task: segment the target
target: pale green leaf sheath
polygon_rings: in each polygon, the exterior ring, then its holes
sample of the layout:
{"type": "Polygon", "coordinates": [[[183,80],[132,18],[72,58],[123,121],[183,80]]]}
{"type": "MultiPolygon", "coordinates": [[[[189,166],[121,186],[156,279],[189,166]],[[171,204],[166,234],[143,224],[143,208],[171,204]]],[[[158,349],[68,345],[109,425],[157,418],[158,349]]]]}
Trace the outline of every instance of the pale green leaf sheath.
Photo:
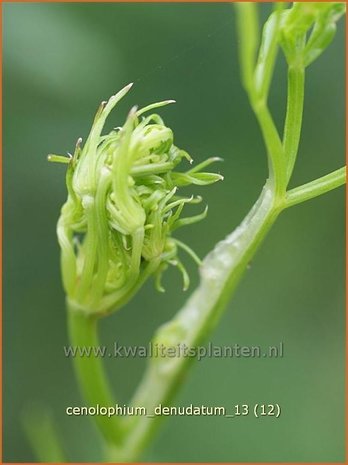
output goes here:
{"type": "MultiPolygon", "coordinates": [[[[260,32],[256,3],[237,3],[237,20],[242,82],[261,130],[267,155],[269,174],[259,198],[241,224],[209,253],[202,263],[191,249],[173,236],[176,229],[204,218],[207,210],[190,217],[182,217],[184,206],[200,202],[200,197],[182,197],[179,188],[193,184],[206,185],[222,179],[221,175],[202,171],[217,159],[213,158],[184,170],[179,167],[192,160],[189,155],[175,146],[172,132],[157,114],[142,115],[172,101],[159,102],[139,110],[132,108],[123,126],[106,135],[102,135],[103,126],[111,110],[129,90],[129,85],[99,107],[88,139],[83,147],[80,139],[71,158],[53,154],[48,157],[52,162],[67,163],[68,199],[63,207],[58,224],[58,237],[61,248],[61,267],[68,305],[69,331],[72,345],[93,346],[98,344],[96,333],[98,318],[124,306],[150,276],[154,276],[158,291],[163,291],[160,278],[164,270],[171,264],[182,272],[185,290],[190,282],[178,254],[179,249],[187,252],[199,265],[200,283],[187,302],[171,321],[159,328],[153,341],[166,347],[181,344],[192,347],[202,342],[213,329],[250,261],[280,213],[287,208],[323,194],[346,183],[346,171],[344,167],[289,191],[288,187],[295,165],[301,136],[303,105],[305,94],[305,71],[325,50],[334,38],[337,20],[345,13],[345,3],[296,3],[288,7],[283,3],[275,2],[273,11],[260,32]],[[284,54],[288,68],[288,91],[284,130],[280,134],[267,103],[275,65],[279,52],[284,54]]],[[[95,417],[96,423],[105,440],[105,461],[122,462],[138,460],[159,425],[159,418],[140,416],[107,418],[95,417]]],[[[132,405],[145,407],[150,414],[158,404],[169,405],[181,383],[192,359],[178,356],[174,358],[158,357],[150,359],[143,378],[133,397],[132,405]]],[[[99,358],[75,358],[77,377],[88,404],[113,405],[114,401],[99,358]]]]}

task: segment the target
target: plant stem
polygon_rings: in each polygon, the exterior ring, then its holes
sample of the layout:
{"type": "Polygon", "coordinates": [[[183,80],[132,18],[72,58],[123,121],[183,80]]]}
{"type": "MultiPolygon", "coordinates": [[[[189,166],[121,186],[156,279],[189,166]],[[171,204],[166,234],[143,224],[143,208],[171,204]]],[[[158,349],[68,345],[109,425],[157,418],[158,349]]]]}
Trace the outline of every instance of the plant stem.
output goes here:
{"type": "MultiPolygon", "coordinates": [[[[179,313],[169,322],[161,327],[155,335],[155,344],[174,347],[179,344],[183,347],[195,347],[201,343],[217,323],[226,304],[253,256],[280,212],[282,208],[272,189],[266,184],[259,198],[249,213],[238,228],[224,240],[217,244],[215,248],[204,260],[200,270],[201,274],[201,281],[199,286],[179,313]]],[[[150,359],[146,372],[132,401],[132,406],[145,407],[148,414],[153,414],[155,407],[161,404],[167,406],[182,383],[187,367],[192,358],[181,355],[174,358],[159,357],[150,359]]],[[[145,416],[128,417],[128,430],[123,447],[110,447],[110,461],[134,461],[141,453],[159,424],[160,416],[149,418],[145,416]]]]}
{"type": "Polygon", "coordinates": [[[238,36],[245,39],[239,41],[239,49],[241,73],[242,82],[247,93],[250,94],[253,92],[254,84],[254,73],[256,54],[259,42],[259,36],[258,13],[256,5],[250,2],[241,3],[237,2],[236,4],[237,18],[238,36]]]}
{"type": "Polygon", "coordinates": [[[279,4],[264,26],[260,48],[256,64],[255,59],[256,52],[258,31],[257,14],[255,5],[249,2],[238,4],[237,11],[237,15],[240,41],[239,50],[242,72],[242,81],[247,92],[250,103],[260,126],[267,151],[270,178],[277,196],[283,196],[286,186],[286,174],[284,171],[284,164],[285,158],[283,146],[271,114],[267,105],[268,95],[278,49],[278,40],[281,10],[283,6],[279,4]]]}
{"type": "Polygon", "coordinates": [[[304,96],[305,73],[303,65],[297,65],[295,66],[290,66],[288,70],[288,86],[287,109],[284,131],[284,136],[283,140],[284,150],[287,161],[287,183],[288,183],[292,174],[298,152],[302,123],[304,96]]]}
{"type": "Polygon", "coordinates": [[[343,167],[322,177],[298,187],[291,190],[287,192],[285,206],[290,207],[321,195],[334,189],[346,183],[346,167],[343,167]]]}
{"type": "Polygon", "coordinates": [[[285,180],[284,163],[284,159],[285,159],[283,146],[279,136],[270,112],[264,100],[261,100],[256,102],[250,101],[251,105],[259,123],[260,127],[267,150],[269,170],[270,179],[273,185],[274,190],[277,195],[280,196],[284,195],[286,186],[285,180]]]}
{"type": "MultiPolygon", "coordinates": [[[[101,358],[92,352],[89,357],[76,353],[73,359],[79,386],[88,405],[94,406],[98,404],[106,407],[115,405],[104,371],[101,358]]],[[[97,318],[86,314],[75,308],[71,302],[68,302],[68,326],[71,345],[75,348],[81,348],[85,347],[89,348],[98,347],[98,341],[96,329],[97,318]]],[[[110,417],[104,416],[97,416],[95,419],[100,430],[105,439],[109,443],[120,443],[122,439],[122,430],[121,425],[117,416],[110,417]]]]}

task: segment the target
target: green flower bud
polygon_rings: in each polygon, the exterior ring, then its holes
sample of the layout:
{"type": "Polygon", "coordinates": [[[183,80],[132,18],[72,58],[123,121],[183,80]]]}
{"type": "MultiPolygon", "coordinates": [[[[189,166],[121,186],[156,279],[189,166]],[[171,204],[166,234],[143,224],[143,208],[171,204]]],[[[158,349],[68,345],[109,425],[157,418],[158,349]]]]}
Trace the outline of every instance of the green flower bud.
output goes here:
{"type": "Polygon", "coordinates": [[[318,5],[317,19],[306,45],[305,54],[305,65],[307,66],[317,59],[332,41],[336,33],[336,23],[345,12],[346,7],[344,3],[329,3],[322,5],[318,5]]]}
{"type": "Polygon", "coordinates": [[[108,114],[132,86],[128,85],[99,107],[92,128],[85,144],[79,138],[73,155],[68,158],[57,155],[49,155],[49,161],[68,163],[66,178],[68,197],[62,209],[57,228],[58,239],[61,249],[61,263],[64,287],[70,302],[74,307],[91,314],[105,314],[120,307],[130,299],[150,275],[155,275],[157,289],[163,290],[160,281],[163,271],[170,265],[176,266],[183,276],[185,290],[189,284],[189,277],[178,255],[178,249],[183,249],[199,264],[199,259],[189,247],[171,236],[174,230],[202,219],[206,216],[207,208],[199,215],[181,218],[185,204],[194,204],[201,201],[201,197],[185,197],[178,194],[178,187],[192,184],[207,185],[222,179],[221,175],[201,171],[218,158],[211,158],[185,172],[175,171],[176,167],[184,160],[192,162],[190,155],[175,146],[173,133],[156,113],[143,118],[144,113],[156,108],[174,102],[170,100],[153,104],[140,110],[132,108],[123,126],[115,129],[106,135],[102,135],[102,130],[108,114]]]}
{"type": "Polygon", "coordinates": [[[345,4],[340,2],[295,2],[292,8],[285,10],[282,14],[280,41],[289,65],[299,64],[307,66],[320,56],[331,42],[336,32],[336,23],[341,16],[345,13],[345,4]]]}

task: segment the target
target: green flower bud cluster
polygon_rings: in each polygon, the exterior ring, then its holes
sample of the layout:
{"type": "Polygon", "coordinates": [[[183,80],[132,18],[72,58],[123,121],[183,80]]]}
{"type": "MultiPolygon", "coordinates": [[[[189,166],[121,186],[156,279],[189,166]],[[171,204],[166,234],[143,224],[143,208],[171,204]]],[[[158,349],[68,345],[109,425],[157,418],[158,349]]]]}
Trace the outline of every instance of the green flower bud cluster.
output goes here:
{"type": "Polygon", "coordinates": [[[337,2],[294,2],[293,7],[282,12],[281,31],[280,41],[288,62],[291,65],[296,65],[300,58],[302,66],[307,66],[317,59],[332,41],[336,31],[336,23],[345,12],[346,7],[345,3],[337,2]]]}
{"type": "Polygon", "coordinates": [[[222,175],[201,171],[218,158],[211,158],[185,172],[177,171],[177,166],[184,160],[192,163],[191,157],[184,151],[175,146],[173,133],[157,114],[143,115],[153,109],[174,102],[169,100],[150,105],[140,110],[132,108],[123,126],[116,128],[106,135],[102,135],[103,126],[110,112],[132,86],[128,85],[107,102],[103,102],[97,112],[91,131],[85,144],[79,138],[74,154],[68,158],[57,155],[49,155],[49,160],[68,163],[67,178],[68,198],[62,209],[57,228],[58,238],[61,249],[61,262],[64,286],[70,303],[81,310],[93,314],[105,314],[120,307],[130,299],[150,275],[156,275],[156,287],[162,292],[161,275],[169,265],[176,266],[182,272],[185,290],[189,284],[189,278],[185,268],[178,256],[178,248],[184,249],[199,263],[198,256],[186,245],[171,236],[174,230],[198,221],[206,217],[207,209],[198,215],[182,218],[182,212],[185,205],[199,203],[202,197],[187,197],[179,195],[178,188],[192,184],[207,185],[222,179],[222,175]]]}

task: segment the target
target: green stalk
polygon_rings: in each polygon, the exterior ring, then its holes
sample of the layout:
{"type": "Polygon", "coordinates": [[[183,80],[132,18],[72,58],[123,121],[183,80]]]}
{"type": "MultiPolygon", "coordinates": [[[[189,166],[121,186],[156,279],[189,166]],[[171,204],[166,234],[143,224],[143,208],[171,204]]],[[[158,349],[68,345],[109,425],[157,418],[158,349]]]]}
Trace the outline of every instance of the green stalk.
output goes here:
{"type": "MultiPolygon", "coordinates": [[[[80,388],[87,404],[91,406],[99,405],[104,406],[114,406],[115,402],[111,393],[104,371],[101,358],[92,353],[89,357],[76,355],[73,359],[76,374],[80,388]]],[[[83,313],[74,308],[73,304],[68,302],[68,326],[70,341],[71,345],[75,347],[98,347],[99,344],[97,334],[97,318],[83,313]]],[[[122,439],[122,429],[118,417],[96,416],[95,420],[99,428],[107,443],[114,443],[119,444],[122,439]]]]}
{"type": "Polygon", "coordinates": [[[249,101],[258,121],[266,147],[268,159],[269,174],[276,195],[280,196],[284,194],[286,186],[286,175],[284,169],[284,163],[285,157],[282,143],[267,104],[269,89],[273,74],[275,62],[279,46],[278,42],[280,21],[280,13],[284,5],[280,4],[266,22],[263,30],[261,43],[256,62],[255,60],[258,30],[256,7],[253,3],[246,2],[237,5],[237,22],[240,40],[239,49],[243,83],[248,95],[249,101]]]}
{"type": "Polygon", "coordinates": [[[307,183],[303,185],[293,189],[287,192],[286,199],[286,207],[290,207],[295,205],[306,201],[326,193],[332,190],[345,184],[346,182],[346,166],[339,169],[313,181],[307,183]]]}
{"type": "Polygon", "coordinates": [[[248,94],[253,91],[254,83],[254,73],[257,49],[259,44],[259,30],[258,13],[256,5],[251,2],[246,2],[242,4],[238,2],[235,4],[238,19],[237,24],[239,37],[247,37],[249,40],[239,40],[239,47],[241,77],[244,87],[248,94]]]}
{"type": "Polygon", "coordinates": [[[285,194],[286,182],[284,167],[284,149],[270,112],[264,100],[261,100],[257,102],[250,101],[251,104],[258,121],[266,147],[267,151],[269,171],[270,180],[277,196],[281,196],[285,194]]]}
{"type": "Polygon", "coordinates": [[[302,125],[302,121],[304,97],[305,73],[304,67],[300,65],[290,66],[288,70],[288,87],[287,110],[284,131],[284,136],[283,140],[284,150],[287,161],[287,183],[288,183],[292,174],[298,151],[299,144],[302,125]]]}

